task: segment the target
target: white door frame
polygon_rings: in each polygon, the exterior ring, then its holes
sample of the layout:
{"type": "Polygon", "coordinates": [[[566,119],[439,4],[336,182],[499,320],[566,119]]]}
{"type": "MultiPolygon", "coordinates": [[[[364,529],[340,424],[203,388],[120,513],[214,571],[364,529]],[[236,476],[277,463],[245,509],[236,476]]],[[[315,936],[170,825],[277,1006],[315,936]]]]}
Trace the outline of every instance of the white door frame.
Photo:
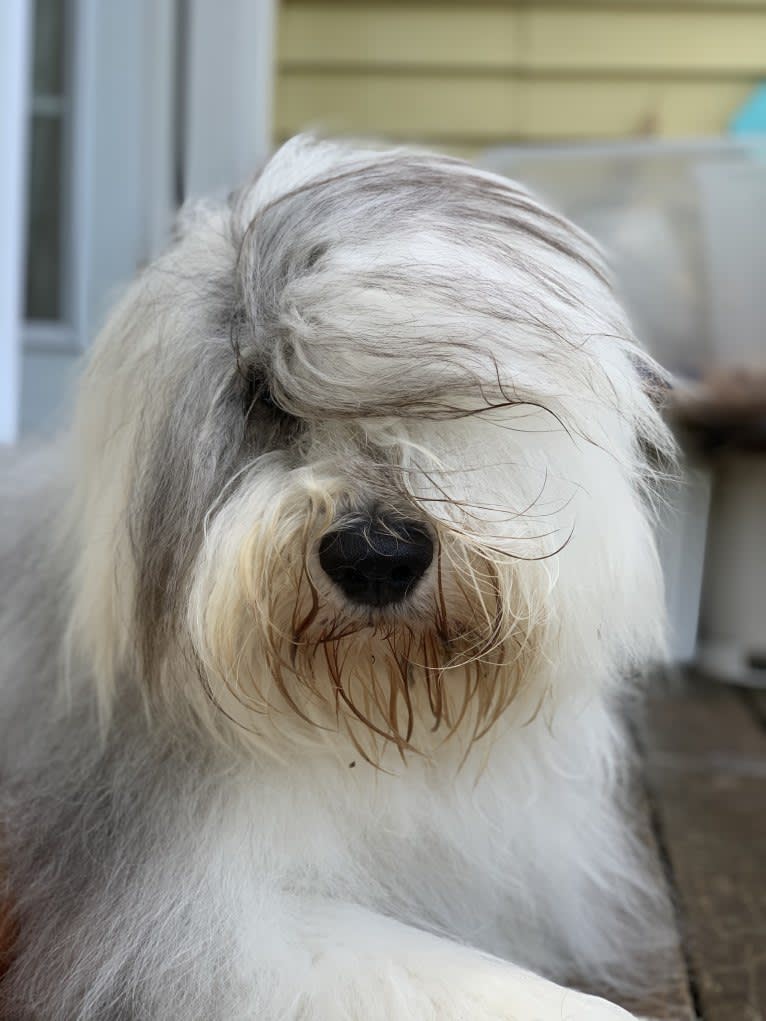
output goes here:
{"type": "MultiPolygon", "coordinates": [[[[74,10],[72,114],[70,217],[66,319],[60,323],[24,323],[20,417],[23,430],[45,432],[60,425],[76,378],[78,357],[99,328],[119,289],[165,246],[179,199],[227,192],[254,173],[270,151],[274,60],[275,0],[95,0],[70,0],[74,10]]],[[[31,13],[32,0],[0,0],[0,24],[12,8],[31,13]]],[[[19,243],[11,246],[17,272],[23,272],[23,245],[19,231],[19,243]]],[[[10,63],[3,59],[0,69],[0,105],[7,111],[3,90],[10,63]]],[[[18,366],[9,374],[0,349],[2,385],[18,378],[18,366]]],[[[19,108],[26,116],[26,70],[19,108]]],[[[0,389],[0,413],[10,398],[0,389]]],[[[3,188],[0,203],[8,201],[8,190],[3,188]]],[[[13,400],[18,402],[18,385],[13,384],[13,400]]],[[[18,342],[12,354],[18,361],[18,342]]]]}
{"type": "Polygon", "coordinates": [[[183,148],[184,186],[185,198],[226,193],[250,178],[269,155],[272,143],[272,102],[275,67],[276,0],[228,0],[224,5],[218,0],[186,0],[187,22],[183,148]]]}
{"type": "Polygon", "coordinates": [[[19,420],[23,273],[23,233],[25,221],[27,120],[27,86],[29,69],[31,12],[29,0],[4,0],[0,5],[0,151],[3,155],[0,161],[0,443],[12,443],[16,440],[19,420]]]}

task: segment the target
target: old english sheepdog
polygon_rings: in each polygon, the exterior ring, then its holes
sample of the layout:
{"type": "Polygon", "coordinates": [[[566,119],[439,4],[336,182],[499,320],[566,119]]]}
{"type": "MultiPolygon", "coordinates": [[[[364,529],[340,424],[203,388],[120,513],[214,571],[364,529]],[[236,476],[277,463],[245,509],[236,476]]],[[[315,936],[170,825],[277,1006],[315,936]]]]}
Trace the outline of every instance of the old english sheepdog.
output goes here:
{"type": "Polygon", "coordinates": [[[644,382],[656,367],[637,346],[594,243],[518,185],[453,158],[304,138],[292,140],[230,201],[183,210],[172,246],[131,285],[89,354],[70,430],[44,451],[18,458],[5,470],[0,634],[0,843],[5,911],[15,933],[0,991],[0,1016],[18,1021],[618,1021],[626,1010],[564,984],[621,981],[660,938],[653,894],[626,802],[627,744],[616,702],[641,666],[662,654],[663,594],[651,513],[661,459],[673,456],[673,444],[644,382]]]}

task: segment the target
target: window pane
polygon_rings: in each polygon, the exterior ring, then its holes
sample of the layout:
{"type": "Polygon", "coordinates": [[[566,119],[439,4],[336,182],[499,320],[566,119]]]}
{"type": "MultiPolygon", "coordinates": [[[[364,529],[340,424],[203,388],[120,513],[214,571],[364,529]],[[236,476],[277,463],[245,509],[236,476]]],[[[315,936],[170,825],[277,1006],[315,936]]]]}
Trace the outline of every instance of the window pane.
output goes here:
{"type": "Polygon", "coordinates": [[[62,161],[62,123],[60,118],[41,115],[32,118],[29,176],[26,296],[26,317],[30,319],[59,319],[61,315],[60,281],[61,277],[62,161]]]}
{"type": "Polygon", "coordinates": [[[33,88],[35,95],[61,95],[64,89],[65,22],[68,4],[67,0],[36,0],[34,18],[33,88]]]}

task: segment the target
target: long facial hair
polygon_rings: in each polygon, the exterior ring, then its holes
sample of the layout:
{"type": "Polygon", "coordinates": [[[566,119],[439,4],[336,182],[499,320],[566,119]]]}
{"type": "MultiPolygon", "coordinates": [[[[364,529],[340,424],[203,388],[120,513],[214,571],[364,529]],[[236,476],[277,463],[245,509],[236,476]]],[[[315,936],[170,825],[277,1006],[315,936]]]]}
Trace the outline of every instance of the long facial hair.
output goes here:
{"type": "MultiPolygon", "coordinates": [[[[521,692],[541,651],[545,617],[542,601],[536,602],[529,580],[531,563],[520,573],[516,559],[448,522],[427,517],[436,537],[435,557],[429,572],[411,598],[392,609],[364,609],[348,604],[323,578],[314,553],[319,537],[339,522],[333,497],[314,491],[302,516],[294,512],[297,494],[280,501],[272,514],[239,545],[232,578],[217,577],[205,570],[214,549],[204,558],[192,593],[193,636],[203,668],[207,695],[215,706],[251,735],[289,731],[292,739],[316,740],[344,734],[362,757],[377,764],[388,747],[401,754],[429,754],[450,741],[465,754],[474,743],[485,737],[521,692]]],[[[226,535],[235,512],[224,511],[216,535],[226,535]]]]}

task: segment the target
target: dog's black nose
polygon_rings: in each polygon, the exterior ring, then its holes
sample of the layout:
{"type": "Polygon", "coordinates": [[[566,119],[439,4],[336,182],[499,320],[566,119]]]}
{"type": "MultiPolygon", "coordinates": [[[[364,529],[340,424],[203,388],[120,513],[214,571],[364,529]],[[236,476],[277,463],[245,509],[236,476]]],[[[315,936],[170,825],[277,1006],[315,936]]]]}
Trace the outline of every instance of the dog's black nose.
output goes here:
{"type": "Polygon", "coordinates": [[[326,534],[319,544],[319,558],[321,567],[350,600],[358,604],[380,607],[395,603],[405,598],[423,575],[433,559],[433,542],[425,528],[415,522],[375,520],[367,519],[326,534]]]}

